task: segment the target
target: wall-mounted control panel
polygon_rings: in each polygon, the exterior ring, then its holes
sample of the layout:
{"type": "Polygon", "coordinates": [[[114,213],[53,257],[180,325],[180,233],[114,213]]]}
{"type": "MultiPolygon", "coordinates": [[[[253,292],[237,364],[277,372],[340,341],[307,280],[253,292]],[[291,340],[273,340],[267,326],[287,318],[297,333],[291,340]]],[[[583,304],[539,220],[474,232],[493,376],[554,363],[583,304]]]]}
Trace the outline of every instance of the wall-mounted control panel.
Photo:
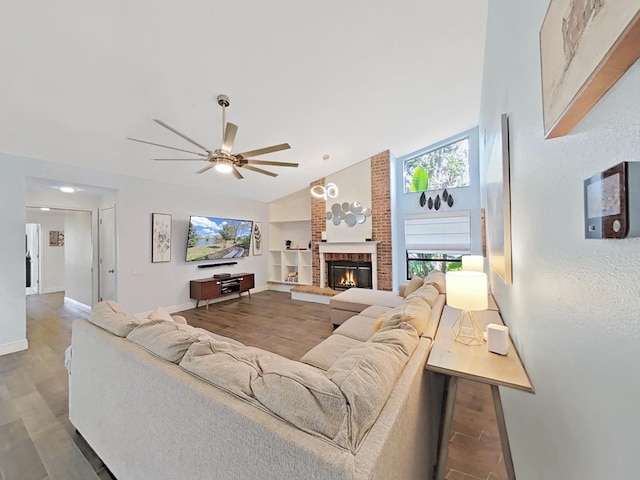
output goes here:
{"type": "Polygon", "coordinates": [[[585,238],[627,238],[640,236],[640,162],[623,162],[591,177],[584,182],[585,238]]]}

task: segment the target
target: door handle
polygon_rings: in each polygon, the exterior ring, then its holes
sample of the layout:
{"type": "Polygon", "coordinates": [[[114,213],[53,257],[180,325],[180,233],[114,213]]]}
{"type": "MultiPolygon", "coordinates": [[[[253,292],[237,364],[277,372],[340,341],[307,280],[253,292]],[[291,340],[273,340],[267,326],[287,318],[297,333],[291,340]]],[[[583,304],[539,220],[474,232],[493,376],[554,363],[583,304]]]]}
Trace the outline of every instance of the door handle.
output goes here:
{"type": "Polygon", "coordinates": [[[113,273],[116,271],[112,269],[107,271],[109,272],[107,273],[113,273]]]}

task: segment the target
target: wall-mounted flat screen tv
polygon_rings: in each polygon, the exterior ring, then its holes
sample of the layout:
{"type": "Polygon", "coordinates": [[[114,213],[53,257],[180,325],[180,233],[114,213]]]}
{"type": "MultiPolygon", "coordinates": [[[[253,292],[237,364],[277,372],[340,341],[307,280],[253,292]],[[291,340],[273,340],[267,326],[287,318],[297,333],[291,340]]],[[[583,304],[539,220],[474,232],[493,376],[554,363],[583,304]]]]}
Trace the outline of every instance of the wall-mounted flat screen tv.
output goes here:
{"type": "Polygon", "coordinates": [[[186,261],[212,260],[245,257],[249,255],[253,221],[213,217],[197,216],[190,216],[188,231],[186,254],[186,261]]]}

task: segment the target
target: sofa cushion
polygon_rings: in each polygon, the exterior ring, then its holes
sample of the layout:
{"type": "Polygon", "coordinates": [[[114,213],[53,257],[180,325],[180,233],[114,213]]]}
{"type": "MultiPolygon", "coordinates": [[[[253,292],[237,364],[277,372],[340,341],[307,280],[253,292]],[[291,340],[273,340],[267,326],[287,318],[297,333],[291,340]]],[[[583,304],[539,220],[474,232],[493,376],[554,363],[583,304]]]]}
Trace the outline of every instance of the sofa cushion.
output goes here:
{"type": "Polygon", "coordinates": [[[417,289],[416,291],[406,297],[407,300],[417,298],[421,299],[428,303],[432,308],[440,293],[436,287],[432,284],[426,284],[417,289]]]}
{"type": "Polygon", "coordinates": [[[345,397],[349,406],[349,414],[350,444],[352,451],[356,450],[361,441],[377,419],[398,377],[418,344],[418,337],[414,329],[406,324],[401,324],[394,328],[386,329],[375,334],[367,341],[353,347],[336,360],[326,373],[327,377],[337,385],[345,397]]]}
{"type": "Polygon", "coordinates": [[[424,278],[423,278],[419,276],[413,276],[410,281],[408,285],[405,287],[403,296],[406,297],[413,293],[414,292],[424,284],[424,278]]]}
{"type": "Polygon", "coordinates": [[[128,314],[120,305],[115,302],[109,301],[104,301],[96,304],[92,307],[91,313],[89,319],[93,324],[103,329],[108,331],[117,336],[124,338],[135,328],[142,322],[132,315],[128,314]]]}
{"type": "MultiPolygon", "coordinates": [[[[190,346],[194,343],[212,338],[210,333],[203,330],[188,325],[178,324],[172,321],[150,320],[150,321],[140,324],[129,333],[126,338],[130,341],[142,347],[148,351],[168,361],[175,363],[179,363],[190,346]]],[[[232,342],[236,341],[228,338],[232,342]]]]}
{"type": "Polygon", "coordinates": [[[402,305],[390,310],[382,317],[382,321],[380,326],[380,330],[392,327],[396,327],[401,323],[406,323],[412,326],[420,336],[424,333],[429,321],[431,311],[431,307],[426,302],[419,298],[405,299],[402,305]]]}
{"type": "Polygon", "coordinates": [[[368,307],[358,314],[364,316],[370,317],[376,319],[391,309],[393,307],[389,307],[381,305],[373,305],[368,307]]]}
{"type": "Polygon", "coordinates": [[[305,354],[300,360],[302,362],[323,370],[327,370],[343,353],[362,342],[346,336],[333,334],[322,342],[314,347],[305,354]]]}
{"type": "Polygon", "coordinates": [[[151,320],[155,320],[174,321],[169,312],[162,307],[158,306],[156,306],[152,312],[147,316],[151,320]]]}
{"type": "Polygon", "coordinates": [[[330,440],[344,448],[348,448],[347,433],[347,414],[348,408],[345,398],[336,384],[328,379],[323,372],[303,363],[292,361],[275,354],[253,347],[240,347],[213,340],[208,340],[191,345],[180,364],[180,367],[207,382],[283,419],[304,431],[330,440]]]}
{"type": "Polygon", "coordinates": [[[430,272],[424,280],[424,284],[427,285],[431,284],[437,289],[439,293],[444,294],[446,293],[446,284],[445,277],[446,279],[445,273],[437,270],[430,272]]]}
{"type": "Polygon", "coordinates": [[[338,328],[334,331],[334,335],[338,334],[344,336],[363,342],[369,339],[374,332],[374,324],[377,320],[371,317],[360,315],[355,315],[345,322],[338,328]]]}
{"type": "Polygon", "coordinates": [[[404,298],[395,292],[387,291],[357,288],[351,288],[331,297],[330,302],[331,308],[336,309],[352,311],[358,313],[372,305],[380,305],[392,308],[401,304],[404,298]]]}

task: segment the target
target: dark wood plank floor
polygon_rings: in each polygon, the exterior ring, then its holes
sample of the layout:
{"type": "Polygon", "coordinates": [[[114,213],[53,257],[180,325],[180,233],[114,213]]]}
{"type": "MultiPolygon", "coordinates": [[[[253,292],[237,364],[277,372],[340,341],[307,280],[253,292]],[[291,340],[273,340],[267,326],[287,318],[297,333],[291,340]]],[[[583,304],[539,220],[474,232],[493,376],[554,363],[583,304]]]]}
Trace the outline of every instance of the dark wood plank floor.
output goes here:
{"type": "MultiPolygon", "coordinates": [[[[113,478],[93,451],[75,431],[68,419],[68,379],[63,360],[64,350],[70,343],[72,321],[78,318],[86,318],[87,313],[64,302],[62,293],[27,296],[27,334],[30,350],[0,357],[0,480],[109,479],[113,478]]],[[[297,359],[332,332],[327,305],[290,300],[288,293],[267,291],[210,305],[208,313],[204,307],[180,312],[191,324],[279,354],[291,359],[297,359]]],[[[460,380],[449,453],[447,478],[451,480],[506,479],[503,465],[489,388],[474,382],[460,380]]]]}

